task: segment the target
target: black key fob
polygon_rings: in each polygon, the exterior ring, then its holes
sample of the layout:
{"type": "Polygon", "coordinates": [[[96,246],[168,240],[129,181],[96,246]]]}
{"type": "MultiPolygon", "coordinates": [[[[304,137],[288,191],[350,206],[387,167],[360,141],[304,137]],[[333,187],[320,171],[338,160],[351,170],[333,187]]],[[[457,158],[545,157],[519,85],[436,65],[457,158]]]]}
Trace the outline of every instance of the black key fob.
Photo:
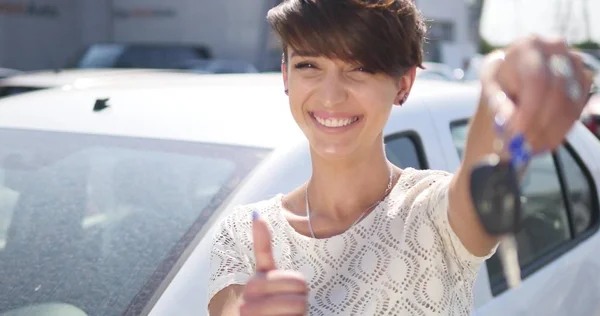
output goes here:
{"type": "Polygon", "coordinates": [[[521,192],[516,170],[510,163],[501,161],[497,155],[489,155],[471,171],[470,193],[475,208],[481,222],[487,232],[492,235],[503,235],[511,233],[517,233],[520,227],[522,209],[521,200],[521,192]]]}

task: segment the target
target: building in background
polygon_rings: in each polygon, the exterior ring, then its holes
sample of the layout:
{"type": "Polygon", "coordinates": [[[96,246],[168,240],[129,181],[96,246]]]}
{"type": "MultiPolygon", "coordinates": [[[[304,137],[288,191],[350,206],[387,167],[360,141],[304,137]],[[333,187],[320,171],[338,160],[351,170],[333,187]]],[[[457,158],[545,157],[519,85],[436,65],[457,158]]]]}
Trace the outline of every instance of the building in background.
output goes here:
{"type": "MultiPolygon", "coordinates": [[[[267,11],[282,1],[277,0],[54,0],[0,0],[0,66],[25,70],[48,69],[64,67],[88,45],[100,42],[139,43],[171,43],[207,46],[215,58],[244,60],[254,64],[261,70],[278,70],[281,60],[280,46],[268,27],[265,18],[267,11]]],[[[416,0],[417,5],[423,12],[429,23],[429,39],[425,47],[427,61],[443,62],[455,67],[462,67],[465,61],[476,52],[476,47],[470,35],[467,6],[465,0],[416,0]]]]}
{"type": "Polygon", "coordinates": [[[444,63],[456,68],[463,68],[468,62],[473,55],[477,53],[477,46],[470,29],[471,23],[469,17],[468,5],[467,0],[416,0],[417,7],[421,10],[424,16],[428,21],[428,40],[424,47],[425,55],[427,61],[444,63]]]}

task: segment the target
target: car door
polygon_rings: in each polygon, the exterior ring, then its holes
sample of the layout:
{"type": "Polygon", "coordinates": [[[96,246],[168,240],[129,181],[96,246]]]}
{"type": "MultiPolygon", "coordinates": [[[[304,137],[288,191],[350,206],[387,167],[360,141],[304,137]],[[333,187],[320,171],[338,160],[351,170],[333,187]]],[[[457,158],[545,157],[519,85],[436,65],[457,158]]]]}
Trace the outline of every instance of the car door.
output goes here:
{"type": "Polygon", "coordinates": [[[429,169],[447,169],[446,160],[443,152],[440,148],[440,143],[430,115],[427,109],[414,106],[395,110],[389,120],[384,130],[384,138],[386,153],[389,160],[396,165],[402,168],[429,169]]]}
{"type": "MultiPolygon", "coordinates": [[[[507,289],[500,262],[497,254],[488,260],[480,273],[480,279],[487,277],[487,282],[480,280],[476,286],[476,315],[503,315],[597,315],[600,311],[600,257],[596,252],[600,244],[600,236],[598,232],[600,174],[599,169],[600,144],[578,124],[569,136],[568,142],[553,154],[546,154],[533,159],[522,182],[523,194],[528,199],[524,207],[524,227],[517,235],[520,264],[524,281],[518,289],[507,289]],[[481,288],[488,282],[489,289],[481,288]]],[[[458,113],[453,118],[438,116],[434,119],[439,126],[445,125],[449,133],[441,135],[444,148],[454,147],[455,155],[448,155],[448,164],[456,168],[460,162],[468,128],[468,116],[459,117],[458,113]]]]}

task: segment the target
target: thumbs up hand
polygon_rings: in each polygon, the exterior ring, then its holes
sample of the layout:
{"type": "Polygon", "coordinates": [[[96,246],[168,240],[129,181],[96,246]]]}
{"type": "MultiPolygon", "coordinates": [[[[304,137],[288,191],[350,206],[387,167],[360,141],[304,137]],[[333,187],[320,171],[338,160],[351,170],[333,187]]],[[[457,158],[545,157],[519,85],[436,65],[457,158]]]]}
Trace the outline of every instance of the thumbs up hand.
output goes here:
{"type": "Polygon", "coordinates": [[[264,220],[260,219],[258,213],[253,212],[253,233],[254,247],[256,262],[256,273],[254,277],[250,279],[244,288],[243,295],[243,302],[240,307],[240,316],[301,316],[306,314],[308,305],[307,303],[308,287],[304,278],[301,273],[294,271],[286,271],[277,269],[273,255],[271,240],[271,236],[267,224],[264,220]]]}

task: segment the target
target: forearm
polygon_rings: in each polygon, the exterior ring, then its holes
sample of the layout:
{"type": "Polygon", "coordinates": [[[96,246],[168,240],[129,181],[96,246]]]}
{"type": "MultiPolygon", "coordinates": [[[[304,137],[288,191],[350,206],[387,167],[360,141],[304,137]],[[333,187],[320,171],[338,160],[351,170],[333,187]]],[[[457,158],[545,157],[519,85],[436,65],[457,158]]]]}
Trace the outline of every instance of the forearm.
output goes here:
{"type": "Polygon", "coordinates": [[[477,256],[483,256],[488,254],[498,241],[497,237],[489,235],[484,229],[481,224],[473,204],[470,192],[470,179],[472,169],[487,155],[495,153],[494,146],[496,135],[494,128],[494,115],[485,102],[485,97],[478,106],[477,110],[471,121],[465,150],[463,160],[459,169],[450,185],[449,192],[449,221],[453,229],[464,245],[471,253],[477,256]]]}

